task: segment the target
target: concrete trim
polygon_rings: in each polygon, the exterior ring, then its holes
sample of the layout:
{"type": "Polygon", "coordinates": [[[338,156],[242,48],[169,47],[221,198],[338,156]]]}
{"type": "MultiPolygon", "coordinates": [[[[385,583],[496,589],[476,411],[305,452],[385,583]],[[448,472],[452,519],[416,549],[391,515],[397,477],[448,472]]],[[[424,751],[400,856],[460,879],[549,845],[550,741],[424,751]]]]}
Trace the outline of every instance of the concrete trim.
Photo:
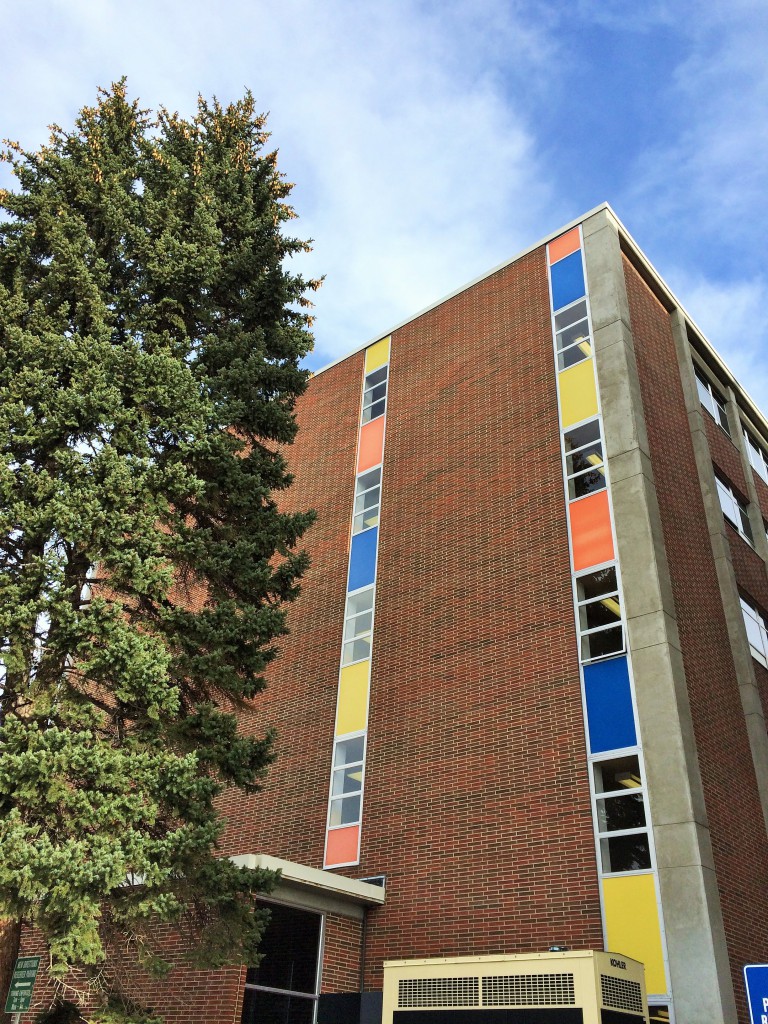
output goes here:
{"type": "Polygon", "coordinates": [[[623,593],[645,770],[675,1014],[680,1024],[693,1024],[705,1020],[736,1024],[736,1009],[699,769],[671,584],[650,457],[621,256],[621,226],[610,210],[597,212],[582,226],[594,332],[595,352],[621,577],[629,582],[623,593]]]}
{"type": "Polygon", "coordinates": [[[385,888],[265,854],[247,854],[230,858],[234,863],[242,867],[280,872],[278,885],[266,898],[361,919],[365,908],[383,905],[386,897],[385,888]]]}

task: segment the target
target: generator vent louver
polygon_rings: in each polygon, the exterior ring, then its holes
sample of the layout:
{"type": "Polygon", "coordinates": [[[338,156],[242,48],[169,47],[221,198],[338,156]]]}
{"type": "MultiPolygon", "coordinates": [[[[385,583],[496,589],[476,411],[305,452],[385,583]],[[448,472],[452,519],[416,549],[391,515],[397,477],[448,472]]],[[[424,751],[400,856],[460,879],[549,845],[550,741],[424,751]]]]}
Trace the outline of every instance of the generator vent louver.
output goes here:
{"type": "Polygon", "coordinates": [[[456,977],[454,978],[428,978],[400,979],[398,985],[398,1007],[403,1008],[432,1008],[475,1007],[479,1006],[479,979],[475,977],[456,977]]]}
{"type": "Polygon", "coordinates": [[[482,978],[483,1006],[532,1006],[575,1005],[574,975],[570,973],[549,973],[551,974],[490,976],[482,978]]]}
{"type": "Polygon", "coordinates": [[[601,974],[601,982],[602,1002],[605,1007],[639,1013],[643,1013],[643,1003],[641,987],[639,983],[626,979],[613,977],[601,974]]]}

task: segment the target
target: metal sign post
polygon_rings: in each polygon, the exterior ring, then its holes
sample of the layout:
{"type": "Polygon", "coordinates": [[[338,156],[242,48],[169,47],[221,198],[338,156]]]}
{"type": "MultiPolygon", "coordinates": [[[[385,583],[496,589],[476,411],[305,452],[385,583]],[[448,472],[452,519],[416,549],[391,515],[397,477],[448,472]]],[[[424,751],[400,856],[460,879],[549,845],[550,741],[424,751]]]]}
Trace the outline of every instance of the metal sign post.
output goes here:
{"type": "Polygon", "coordinates": [[[4,1011],[14,1015],[13,1024],[20,1024],[21,1014],[30,1008],[34,984],[37,976],[40,960],[40,956],[18,957],[13,974],[4,1011]]]}
{"type": "Polygon", "coordinates": [[[751,1024],[768,1024],[768,965],[755,964],[744,966],[744,976],[748,1003],[751,1019],[751,1024]]]}

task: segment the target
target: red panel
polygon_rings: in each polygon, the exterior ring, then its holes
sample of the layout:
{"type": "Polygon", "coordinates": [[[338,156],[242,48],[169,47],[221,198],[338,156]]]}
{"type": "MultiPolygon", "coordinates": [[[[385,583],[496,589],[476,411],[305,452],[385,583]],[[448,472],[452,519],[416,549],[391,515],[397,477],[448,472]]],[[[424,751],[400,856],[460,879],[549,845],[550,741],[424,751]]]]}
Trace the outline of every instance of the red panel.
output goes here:
{"type": "Polygon", "coordinates": [[[382,416],[362,426],[360,433],[360,443],[357,470],[358,474],[382,462],[385,417],[382,416]]]}
{"type": "Polygon", "coordinates": [[[607,490],[603,490],[572,502],[569,506],[569,515],[573,554],[573,570],[578,571],[606,562],[612,561],[615,557],[612,534],[607,490]]]}
{"type": "Polygon", "coordinates": [[[359,841],[360,825],[354,825],[328,831],[325,863],[325,867],[354,863],[359,860],[359,841]]]}
{"type": "Polygon", "coordinates": [[[548,244],[549,257],[549,263],[551,265],[580,248],[580,234],[579,229],[577,226],[548,244]]]}

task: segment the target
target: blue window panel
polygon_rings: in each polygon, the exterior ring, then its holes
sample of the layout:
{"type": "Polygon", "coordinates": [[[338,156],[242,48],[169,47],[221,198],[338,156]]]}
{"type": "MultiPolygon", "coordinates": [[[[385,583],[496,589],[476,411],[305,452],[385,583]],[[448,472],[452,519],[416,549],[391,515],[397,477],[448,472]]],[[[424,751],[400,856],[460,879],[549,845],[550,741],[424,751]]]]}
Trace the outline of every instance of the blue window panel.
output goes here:
{"type": "Polygon", "coordinates": [[[349,568],[348,591],[352,591],[373,584],[375,579],[378,532],[378,526],[355,535],[352,539],[349,568]]]}
{"type": "Polygon", "coordinates": [[[594,754],[635,745],[637,740],[630,690],[627,659],[626,655],[585,666],[584,671],[590,753],[594,754]]]}
{"type": "Polygon", "coordinates": [[[578,250],[559,261],[550,268],[553,309],[556,311],[585,295],[585,284],[582,265],[581,251],[578,250]]]}

